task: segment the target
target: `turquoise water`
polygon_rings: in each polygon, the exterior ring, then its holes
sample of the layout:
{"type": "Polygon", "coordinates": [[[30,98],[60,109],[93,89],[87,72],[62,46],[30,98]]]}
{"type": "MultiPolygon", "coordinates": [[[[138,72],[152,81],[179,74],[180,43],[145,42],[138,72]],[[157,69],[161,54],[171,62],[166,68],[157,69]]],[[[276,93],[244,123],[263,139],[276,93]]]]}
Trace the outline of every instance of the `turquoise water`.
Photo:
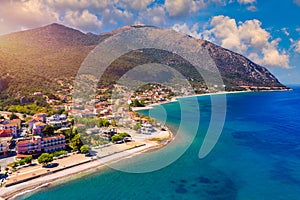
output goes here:
{"type": "MultiPolygon", "coordinates": [[[[108,167],[86,177],[50,188],[22,198],[30,200],[67,199],[77,200],[86,199],[153,199],[157,200],[168,199],[174,200],[178,199],[229,200],[233,199],[246,200],[276,199],[291,200],[300,200],[300,194],[300,91],[299,87],[290,92],[270,92],[233,94],[227,95],[227,113],[225,125],[221,136],[217,144],[211,153],[203,159],[199,159],[198,154],[209,123],[211,109],[210,108],[210,96],[197,97],[200,107],[200,127],[192,144],[187,150],[177,161],[166,167],[157,171],[139,174],[121,172],[108,167]]],[[[191,97],[190,99],[181,99],[181,106],[177,103],[162,105],[167,114],[167,124],[176,131],[180,122],[180,109],[186,112],[191,112],[191,117],[195,103],[191,97]]],[[[129,158],[116,165],[132,170],[135,166],[155,162],[155,152],[129,158]]],[[[190,126],[199,122],[192,119],[187,119],[184,127],[186,139],[193,135],[189,130],[190,126]]],[[[163,152],[163,156],[167,157],[177,152],[175,146],[163,152]]],[[[163,110],[159,106],[151,113],[158,118],[162,117],[163,110]]],[[[180,142],[176,145],[180,148],[180,142]]],[[[147,114],[147,110],[142,113],[147,114]]]]}

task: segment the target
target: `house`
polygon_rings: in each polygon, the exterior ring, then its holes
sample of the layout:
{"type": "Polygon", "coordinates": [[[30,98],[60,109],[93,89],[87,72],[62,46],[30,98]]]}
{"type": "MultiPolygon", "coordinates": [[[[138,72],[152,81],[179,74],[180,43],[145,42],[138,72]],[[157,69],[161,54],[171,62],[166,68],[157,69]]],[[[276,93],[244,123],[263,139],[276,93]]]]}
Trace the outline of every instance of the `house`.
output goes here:
{"type": "Polygon", "coordinates": [[[17,138],[18,130],[18,125],[16,124],[4,124],[0,125],[0,130],[10,130],[15,138],[16,136],[17,138]]]}
{"type": "Polygon", "coordinates": [[[12,131],[10,130],[0,130],[0,138],[9,137],[13,137],[12,131]]]}
{"type": "Polygon", "coordinates": [[[62,150],[66,148],[65,137],[64,135],[60,135],[58,136],[49,137],[45,138],[42,138],[42,151],[44,152],[48,152],[48,153],[57,151],[62,150]]]}
{"type": "Polygon", "coordinates": [[[52,115],[51,117],[48,117],[46,121],[48,122],[55,121],[62,121],[67,120],[67,116],[64,114],[60,114],[62,115],[54,114],[56,115],[52,115]]]}
{"type": "Polygon", "coordinates": [[[21,128],[21,126],[22,120],[20,119],[12,119],[14,120],[10,120],[9,123],[10,124],[15,124],[19,127],[17,128],[21,128]]]}
{"type": "Polygon", "coordinates": [[[143,134],[147,134],[148,135],[152,133],[153,131],[154,133],[154,129],[152,124],[148,123],[143,123],[141,129],[141,133],[143,134]]]}
{"type": "Polygon", "coordinates": [[[44,128],[45,128],[47,124],[46,124],[42,122],[38,122],[34,123],[32,130],[32,133],[35,134],[42,135],[42,132],[44,128]]]}
{"type": "Polygon", "coordinates": [[[22,157],[22,155],[38,155],[42,153],[43,152],[48,152],[48,153],[57,151],[62,150],[66,148],[65,137],[64,135],[57,135],[59,136],[45,137],[43,138],[39,136],[35,136],[29,139],[24,140],[20,141],[17,142],[16,147],[18,155],[17,157],[22,157]]]}
{"type": "Polygon", "coordinates": [[[39,114],[35,114],[33,117],[34,119],[38,121],[43,122],[45,123],[46,121],[47,114],[45,113],[37,113],[39,114]]]}
{"type": "Polygon", "coordinates": [[[32,119],[27,122],[28,124],[28,130],[32,130],[35,123],[39,121],[35,119],[32,119]]]}
{"type": "Polygon", "coordinates": [[[6,155],[9,150],[10,142],[11,144],[12,137],[0,137],[0,155],[6,155]]]}
{"type": "Polygon", "coordinates": [[[16,147],[16,148],[18,155],[17,157],[21,157],[19,155],[25,154],[28,155],[39,155],[42,151],[42,145],[41,140],[42,140],[40,136],[35,136],[29,139],[22,140],[17,142],[16,147]]]}
{"type": "Polygon", "coordinates": [[[42,96],[43,95],[42,92],[34,92],[33,95],[36,96],[42,96]]]}

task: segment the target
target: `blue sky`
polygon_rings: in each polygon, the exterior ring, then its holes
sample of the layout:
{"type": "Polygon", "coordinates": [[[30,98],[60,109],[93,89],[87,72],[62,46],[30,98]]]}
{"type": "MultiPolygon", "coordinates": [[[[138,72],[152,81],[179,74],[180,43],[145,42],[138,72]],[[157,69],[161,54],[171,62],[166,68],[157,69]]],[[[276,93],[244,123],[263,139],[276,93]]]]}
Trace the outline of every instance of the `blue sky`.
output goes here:
{"type": "Polygon", "coordinates": [[[300,84],[300,0],[196,0],[2,0],[0,3],[0,35],[12,32],[34,28],[56,22],[78,29],[84,32],[100,33],[124,26],[139,23],[158,26],[164,28],[172,28],[178,31],[189,34],[200,39],[206,39],[217,44],[246,56],[255,62],[266,67],[279,78],[280,81],[287,84],[300,84]]]}

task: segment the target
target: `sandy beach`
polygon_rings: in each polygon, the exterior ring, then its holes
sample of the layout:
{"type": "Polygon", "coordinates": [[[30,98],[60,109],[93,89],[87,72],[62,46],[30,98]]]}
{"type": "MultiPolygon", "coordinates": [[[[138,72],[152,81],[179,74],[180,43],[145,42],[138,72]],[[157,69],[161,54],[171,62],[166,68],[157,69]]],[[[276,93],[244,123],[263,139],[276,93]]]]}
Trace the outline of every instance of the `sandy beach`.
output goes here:
{"type": "MultiPolygon", "coordinates": [[[[174,97],[170,100],[162,102],[150,104],[144,107],[132,107],[132,110],[136,112],[138,111],[147,110],[153,109],[153,107],[165,104],[173,103],[178,101],[178,99],[185,98],[197,97],[204,96],[221,95],[233,94],[244,93],[250,93],[257,92],[257,91],[221,91],[223,92],[208,93],[202,94],[198,94],[182,96],[178,96],[174,97]]],[[[291,89],[289,90],[262,90],[258,91],[259,92],[275,92],[286,91],[290,91],[291,89]]]]}
{"type": "Polygon", "coordinates": [[[93,172],[103,167],[122,160],[140,153],[163,147],[163,145],[154,141],[151,141],[151,138],[159,138],[172,140],[173,134],[169,130],[165,131],[160,131],[150,136],[140,136],[136,141],[120,144],[115,144],[97,149],[97,155],[92,157],[87,157],[82,154],[78,154],[72,155],[67,158],[52,161],[60,166],[53,169],[44,168],[40,166],[36,166],[27,171],[21,169],[18,174],[12,175],[7,182],[12,183],[28,176],[32,176],[33,171],[36,176],[39,172],[43,175],[34,179],[23,182],[7,187],[0,187],[0,200],[14,199],[18,197],[42,188],[76,179],[93,172]],[[49,171],[51,173],[45,174],[45,171],[49,171]],[[57,171],[52,173],[51,170],[56,170],[57,171]]]}
{"type": "Polygon", "coordinates": [[[251,92],[251,91],[225,91],[221,92],[211,93],[199,94],[183,96],[178,96],[174,97],[170,100],[157,103],[150,104],[144,107],[132,107],[132,110],[136,112],[138,111],[147,110],[153,109],[153,107],[165,104],[173,103],[178,101],[178,99],[184,98],[188,98],[202,96],[220,95],[232,94],[236,93],[240,93],[251,92]]]}

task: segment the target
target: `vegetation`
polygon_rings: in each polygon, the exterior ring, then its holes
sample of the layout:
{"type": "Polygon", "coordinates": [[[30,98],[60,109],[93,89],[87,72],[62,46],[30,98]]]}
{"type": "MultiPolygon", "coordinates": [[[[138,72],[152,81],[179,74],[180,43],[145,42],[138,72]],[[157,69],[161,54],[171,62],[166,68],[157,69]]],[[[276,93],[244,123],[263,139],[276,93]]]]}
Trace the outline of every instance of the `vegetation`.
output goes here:
{"type": "Polygon", "coordinates": [[[76,123],[85,125],[85,128],[92,128],[96,126],[101,127],[107,127],[111,125],[109,121],[106,119],[101,119],[103,118],[98,119],[92,118],[75,118],[76,123]]]}
{"type": "Polygon", "coordinates": [[[66,155],[68,152],[64,150],[60,150],[62,151],[57,151],[53,153],[52,154],[53,157],[58,157],[64,155],[66,155]]]}
{"type": "MultiPolygon", "coordinates": [[[[99,44],[99,42],[112,35],[111,33],[101,35],[85,34],[73,29],[68,28],[57,24],[53,24],[48,26],[32,30],[6,35],[0,37],[0,49],[5,49],[0,55],[0,110],[11,110],[32,115],[38,112],[51,112],[43,96],[36,97],[31,94],[37,91],[43,91],[43,94],[51,97],[59,90],[68,89],[70,85],[73,85],[74,78],[82,62],[90,52],[93,49],[99,44]],[[19,101],[22,97],[26,97],[26,103],[19,101]],[[24,108],[15,108],[19,104],[23,104],[24,108]],[[36,108],[28,109],[24,106],[31,106],[36,108]]],[[[158,63],[167,65],[175,69],[186,78],[195,89],[196,92],[203,93],[200,88],[207,88],[206,84],[195,68],[189,63],[178,55],[170,52],[156,49],[146,49],[142,51],[133,51],[126,54],[115,60],[106,71],[106,73],[99,82],[100,87],[109,87],[111,92],[112,84],[121,77],[128,71],[136,66],[148,63],[158,63]]],[[[202,45],[208,52],[218,68],[226,86],[226,90],[231,90],[241,85],[274,86],[283,86],[275,77],[271,75],[267,69],[255,64],[242,56],[222,48],[207,41],[203,41],[202,45]]],[[[144,77],[157,77],[159,81],[176,79],[173,74],[168,72],[153,71],[146,73],[144,77]]],[[[107,91],[103,93],[103,99],[110,98],[111,93],[107,91]]],[[[143,106],[143,102],[134,102],[138,106],[143,106]]],[[[212,73],[202,70],[206,73],[212,73]]]]}
{"type": "Polygon", "coordinates": [[[133,130],[137,131],[137,130],[141,128],[141,123],[137,123],[133,126],[133,130]]]}
{"type": "Polygon", "coordinates": [[[45,165],[47,165],[47,164],[52,162],[53,160],[53,155],[52,155],[48,153],[43,153],[42,155],[38,157],[38,163],[45,165]]]}
{"type": "Polygon", "coordinates": [[[127,133],[120,133],[118,134],[117,134],[111,137],[112,142],[120,141],[124,139],[126,137],[132,137],[127,133]]]}
{"type": "Polygon", "coordinates": [[[23,165],[31,163],[33,159],[31,156],[27,156],[29,157],[26,157],[18,161],[17,161],[7,164],[7,167],[10,167],[15,168],[20,165],[23,165]]]}
{"type": "Polygon", "coordinates": [[[71,142],[71,146],[73,150],[79,150],[83,144],[80,138],[80,134],[76,134],[72,139],[71,142]]]}
{"type": "Polygon", "coordinates": [[[134,99],[134,100],[131,104],[131,106],[136,107],[145,107],[145,105],[141,103],[138,99],[134,99]]]}
{"type": "Polygon", "coordinates": [[[83,145],[82,147],[81,145],[80,152],[84,154],[85,154],[89,153],[90,149],[88,145],[83,145]]]}
{"type": "Polygon", "coordinates": [[[36,114],[37,113],[49,113],[53,110],[49,107],[45,107],[37,106],[39,105],[32,103],[34,104],[18,105],[12,105],[3,107],[3,110],[6,111],[12,112],[21,113],[32,115],[36,114]]]}
{"type": "Polygon", "coordinates": [[[42,131],[46,136],[50,136],[54,134],[55,128],[52,126],[48,124],[46,126],[42,131]]]}
{"type": "Polygon", "coordinates": [[[26,163],[28,164],[32,162],[33,158],[30,156],[27,157],[23,159],[22,160],[26,163]]]}
{"type": "Polygon", "coordinates": [[[19,117],[14,113],[13,112],[10,116],[10,120],[17,119],[19,119],[19,117]]]}

